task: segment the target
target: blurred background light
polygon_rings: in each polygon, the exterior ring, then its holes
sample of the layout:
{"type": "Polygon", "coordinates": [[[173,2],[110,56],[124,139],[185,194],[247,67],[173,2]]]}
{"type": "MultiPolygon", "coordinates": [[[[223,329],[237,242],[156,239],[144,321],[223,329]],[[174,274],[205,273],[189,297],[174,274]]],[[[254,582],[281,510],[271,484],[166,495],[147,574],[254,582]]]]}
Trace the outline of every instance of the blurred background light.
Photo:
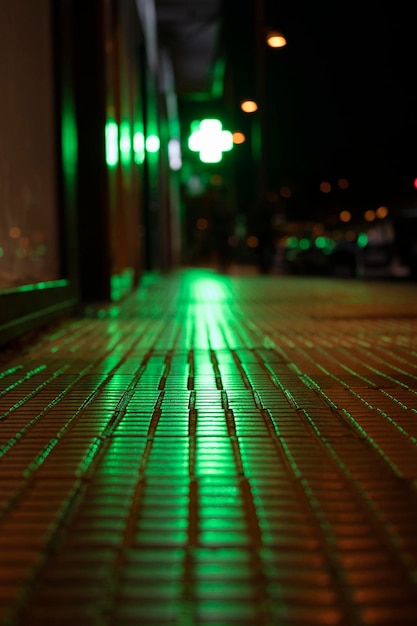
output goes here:
{"type": "Polygon", "coordinates": [[[117,165],[119,157],[118,138],[118,125],[113,121],[108,121],[105,128],[106,157],[106,161],[107,165],[111,167],[117,165]]]}
{"type": "Polygon", "coordinates": [[[174,171],[180,170],[182,166],[182,161],[180,141],[176,138],[169,139],[168,148],[168,155],[170,168],[174,171]]]}
{"type": "Polygon", "coordinates": [[[364,219],[369,222],[374,221],[376,217],[376,214],[374,210],[367,210],[364,214],[364,219]]]}
{"type": "Polygon", "coordinates": [[[388,214],[389,212],[387,207],[385,206],[380,206],[376,211],[376,213],[377,217],[381,219],[385,218],[388,214]]]}
{"type": "Polygon", "coordinates": [[[339,217],[342,222],[346,223],[350,221],[352,216],[349,210],[344,210],[340,212],[339,217]]]}
{"type": "Polygon", "coordinates": [[[246,113],[252,113],[258,110],[258,106],[256,102],[252,100],[243,100],[241,104],[241,110],[245,112],[246,113]]]}
{"type": "Polygon", "coordinates": [[[285,47],[287,43],[286,39],[283,34],[277,31],[269,31],[267,34],[266,41],[269,46],[273,48],[280,48],[285,47]]]}
{"type": "Polygon", "coordinates": [[[232,133],[233,143],[238,145],[243,143],[246,141],[246,137],[245,136],[242,132],[237,131],[232,133]]]}
{"type": "Polygon", "coordinates": [[[154,135],[149,135],[146,139],[145,146],[147,151],[151,153],[155,153],[159,151],[160,147],[160,140],[158,136],[153,134],[154,135]]]}
{"type": "Polygon", "coordinates": [[[122,122],[120,126],[120,149],[121,159],[123,163],[130,163],[131,153],[131,147],[132,145],[130,133],[130,127],[129,122],[122,122]]]}
{"type": "Polygon", "coordinates": [[[145,140],[143,132],[137,131],[134,135],[133,140],[134,158],[135,164],[143,164],[145,157],[145,140]]]}
{"type": "Polygon", "coordinates": [[[322,181],[320,184],[320,189],[322,192],[327,194],[328,193],[331,191],[331,185],[330,183],[326,181],[322,181]]]}
{"type": "Polygon", "coordinates": [[[220,120],[214,119],[205,119],[200,122],[198,130],[193,130],[188,140],[189,149],[194,152],[198,152],[201,161],[205,163],[216,163],[222,160],[223,152],[230,151],[233,147],[233,137],[231,132],[223,129],[220,120]]]}

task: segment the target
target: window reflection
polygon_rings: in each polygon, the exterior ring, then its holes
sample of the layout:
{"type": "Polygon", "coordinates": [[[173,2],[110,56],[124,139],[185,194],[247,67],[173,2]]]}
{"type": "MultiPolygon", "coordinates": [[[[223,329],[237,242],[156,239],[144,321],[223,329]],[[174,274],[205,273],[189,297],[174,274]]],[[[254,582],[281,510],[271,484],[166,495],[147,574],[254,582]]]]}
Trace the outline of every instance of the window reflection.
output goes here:
{"type": "Polygon", "coordinates": [[[0,249],[0,290],[59,279],[57,240],[55,170],[54,155],[55,151],[51,35],[49,1],[43,0],[35,3],[21,2],[11,2],[2,7],[2,18],[0,22],[0,57],[2,61],[2,93],[9,95],[0,99],[0,249]]]}

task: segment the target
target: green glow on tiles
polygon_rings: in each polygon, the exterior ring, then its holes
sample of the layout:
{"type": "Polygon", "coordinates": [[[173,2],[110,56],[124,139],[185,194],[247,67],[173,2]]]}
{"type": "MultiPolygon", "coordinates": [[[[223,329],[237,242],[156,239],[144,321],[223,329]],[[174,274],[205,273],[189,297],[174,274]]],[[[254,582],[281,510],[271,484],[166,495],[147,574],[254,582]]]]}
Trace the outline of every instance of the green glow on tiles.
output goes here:
{"type": "Polygon", "coordinates": [[[397,422],[381,409],[377,406],[376,411],[378,412],[388,421],[397,429],[404,435],[409,438],[409,432],[397,423],[397,422]]]}
{"type": "Polygon", "coordinates": [[[134,279],[134,272],[133,268],[126,268],[119,274],[115,274],[111,276],[111,299],[113,302],[119,300],[133,289],[134,279]]]}
{"type": "Polygon", "coordinates": [[[227,297],[227,291],[224,284],[219,280],[208,278],[200,278],[192,285],[193,289],[193,295],[197,301],[203,302],[224,301],[227,297]]]}
{"type": "Polygon", "coordinates": [[[133,140],[134,158],[135,164],[143,164],[145,157],[145,138],[143,132],[137,131],[134,135],[133,140]]]}
{"type": "Polygon", "coordinates": [[[282,440],[281,438],[280,442],[283,449],[292,469],[294,473],[297,478],[302,478],[302,474],[293,456],[289,447],[283,438],[282,440]]]}
{"type": "Polygon", "coordinates": [[[156,135],[149,135],[146,139],[145,146],[147,151],[151,153],[155,153],[159,151],[160,147],[160,140],[158,136],[156,135]]]}
{"type": "Polygon", "coordinates": [[[223,129],[220,120],[214,119],[203,119],[199,125],[198,130],[193,130],[188,140],[188,146],[191,151],[199,153],[200,160],[205,163],[217,163],[221,161],[223,156],[223,152],[231,151],[233,147],[233,138],[231,132],[223,129]]]}
{"type": "Polygon", "coordinates": [[[132,145],[130,131],[130,126],[128,122],[122,122],[120,129],[120,149],[121,159],[124,164],[130,163],[131,155],[131,151],[132,145]]]}
{"type": "Polygon", "coordinates": [[[109,121],[106,125],[105,130],[106,152],[106,162],[109,167],[113,167],[117,165],[119,159],[118,140],[118,127],[115,121],[109,121]]]}
{"type": "Polygon", "coordinates": [[[306,417],[308,421],[311,425],[313,429],[320,438],[322,435],[322,434],[319,428],[312,417],[311,417],[305,409],[303,409],[302,412],[306,417]]]}
{"type": "Polygon", "coordinates": [[[355,426],[360,433],[362,437],[364,439],[368,438],[368,434],[365,429],[361,427],[359,423],[346,408],[342,408],[341,411],[355,426]]]}
{"type": "MultiPolygon", "coordinates": [[[[19,364],[1,372],[0,373],[0,379],[5,377],[16,372],[21,369],[23,369],[23,365],[19,364]]],[[[3,395],[4,391],[2,392],[0,392],[0,395],[3,395]]]]}
{"type": "Polygon", "coordinates": [[[320,386],[314,379],[309,376],[305,374],[301,374],[301,377],[303,381],[309,388],[316,389],[321,391],[321,387],[320,386]]]}
{"type": "Polygon", "coordinates": [[[0,247],[0,258],[3,257],[4,251],[2,247],[0,247]]]}
{"type": "Polygon", "coordinates": [[[365,232],[364,234],[363,232],[359,234],[357,238],[357,243],[358,247],[363,248],[368,244],[368,237],[365,232]]]}

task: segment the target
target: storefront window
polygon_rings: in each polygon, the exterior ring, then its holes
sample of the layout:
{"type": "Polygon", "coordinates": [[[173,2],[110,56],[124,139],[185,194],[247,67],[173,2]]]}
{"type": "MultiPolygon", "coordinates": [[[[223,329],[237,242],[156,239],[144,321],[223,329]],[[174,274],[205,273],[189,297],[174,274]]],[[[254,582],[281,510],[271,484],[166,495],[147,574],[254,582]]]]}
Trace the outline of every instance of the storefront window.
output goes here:
{"type": "Polygon", "coordinates": [[[55,154],[55,134],[50,7],[48,0],[29,2],[25,0],[4,3],[0,25],[0,48],[2,96],[0,100],[0,289],[7,289],[60,279],[58,241],[55,154]]]}

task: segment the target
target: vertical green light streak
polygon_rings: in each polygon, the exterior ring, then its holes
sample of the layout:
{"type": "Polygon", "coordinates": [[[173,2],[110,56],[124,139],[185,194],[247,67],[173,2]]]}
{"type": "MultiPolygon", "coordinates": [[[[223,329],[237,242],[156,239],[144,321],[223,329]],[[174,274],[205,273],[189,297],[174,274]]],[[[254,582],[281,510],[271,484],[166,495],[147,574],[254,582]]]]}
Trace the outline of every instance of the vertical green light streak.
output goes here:
{"type": "Polygon", "coordinates": [[[106,160],[106,162],[109,167],[113,167],[117,165],[119,160],[118,137],[118,126],[115,121],[110,121],[106,124],[105,131],[106,160]]]}

